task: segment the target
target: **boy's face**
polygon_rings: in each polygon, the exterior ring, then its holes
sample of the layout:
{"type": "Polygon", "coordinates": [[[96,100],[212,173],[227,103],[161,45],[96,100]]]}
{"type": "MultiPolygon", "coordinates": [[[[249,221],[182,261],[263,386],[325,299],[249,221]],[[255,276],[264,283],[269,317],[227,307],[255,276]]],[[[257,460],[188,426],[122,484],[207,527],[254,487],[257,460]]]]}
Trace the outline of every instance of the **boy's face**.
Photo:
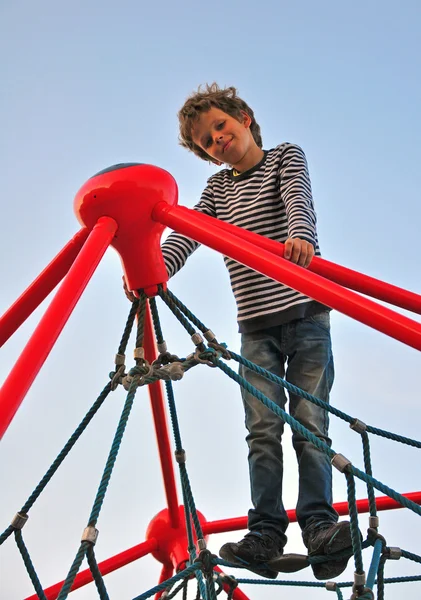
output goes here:
{"type": "Polygon", "coordinates": [[[242,123],[218,108],[212,107],[209,111],[202,113],[199,118],[194,124],[192,131],[192,138],[195,144],[201,148],[218,164],[226,163],[241,171],[250,168],[260,160],[263,152],[256,144],[250,130],[251,118],[246,113],[242,111],[242,123]]]}

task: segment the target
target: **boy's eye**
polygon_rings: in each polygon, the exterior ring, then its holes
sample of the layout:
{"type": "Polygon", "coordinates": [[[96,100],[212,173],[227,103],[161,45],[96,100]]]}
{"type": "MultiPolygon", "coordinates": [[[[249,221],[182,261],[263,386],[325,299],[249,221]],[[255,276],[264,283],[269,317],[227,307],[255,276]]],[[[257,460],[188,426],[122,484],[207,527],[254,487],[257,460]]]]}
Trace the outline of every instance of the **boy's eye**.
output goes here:
{"type": "Polygon", "coordinates": [[[224,126],[225,125],[225,121],[223,121],[217,125],[216,128],[217,130],[221,130],[224,126]]]}
{"type": "Polygon", "coordinates": [[[209,148],[212,144],[212,138],[210,137],[208,138],[207,139],[205,145],[206,148],[209,148]]]}

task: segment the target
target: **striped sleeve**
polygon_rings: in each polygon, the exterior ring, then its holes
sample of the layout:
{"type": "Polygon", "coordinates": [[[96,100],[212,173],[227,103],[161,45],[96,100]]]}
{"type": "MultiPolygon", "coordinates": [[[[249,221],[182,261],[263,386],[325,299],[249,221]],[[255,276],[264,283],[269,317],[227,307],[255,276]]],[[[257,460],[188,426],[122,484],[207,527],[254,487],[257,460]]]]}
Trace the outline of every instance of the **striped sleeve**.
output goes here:
{"type": "Polygon", "coordinates": [[[288,237],[293,238],[300,238],[312,243],[315,248],[317,244],[316,223],[316,215],[313,202],[311,185],[306,158],[304,152],[299,146],[292,144],[287,144],[282,159],[280,169],[280,187],[281,197],[284,203],[286,211],[288,224],[288,237]]]}
{"type": "MultiPolygon", "coordinates": [[[[198,248],[200,244],[193,240],[177,232],[172,232],[163,243],[161,248],[168,274],[170,278],[176,274],[184,265],[188,257],[198,248]]],[[[203,192],[200,201],[192,209],[214,217],[216,216],[215,205],[211,181],[207,186],[203,192]]]]}

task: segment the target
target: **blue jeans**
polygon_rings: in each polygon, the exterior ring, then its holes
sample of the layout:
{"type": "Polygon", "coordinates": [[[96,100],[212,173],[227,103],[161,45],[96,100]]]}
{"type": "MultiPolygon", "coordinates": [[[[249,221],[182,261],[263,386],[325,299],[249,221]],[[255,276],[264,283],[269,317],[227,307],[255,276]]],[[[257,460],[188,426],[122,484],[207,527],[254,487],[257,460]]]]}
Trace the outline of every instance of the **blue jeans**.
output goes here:
{"type": "MultiPolygon", "coordinates": [[[[330,335],[330,313],[326,310],[309,317],[250,333],[242,334],[241,356],[328,403],[334,376],[334,369],[330,335]]],[[[282,500],[283,458],[281,440],[285,422],[242,388],[249,453],[248,457],[253,508],[248,513],[248,529],[275,535],[279,540],[280,546],[285,545],[288,519],[282,500]]],[[[299,472],[299,491],[296,509],[298,522],[302,530],[319,521],[337,522],[338,516],[332,505],[332,471],[329,458],[294,430],[292,440],[297,457],[299,472]]],[[[289,414],[330,447],[331,441],[328,436],[329,413],[300,397],[289,392],[289,414]]],[[[287,399],[285,389],[240,365],[240,375],[284,410],[287,399]]]]}

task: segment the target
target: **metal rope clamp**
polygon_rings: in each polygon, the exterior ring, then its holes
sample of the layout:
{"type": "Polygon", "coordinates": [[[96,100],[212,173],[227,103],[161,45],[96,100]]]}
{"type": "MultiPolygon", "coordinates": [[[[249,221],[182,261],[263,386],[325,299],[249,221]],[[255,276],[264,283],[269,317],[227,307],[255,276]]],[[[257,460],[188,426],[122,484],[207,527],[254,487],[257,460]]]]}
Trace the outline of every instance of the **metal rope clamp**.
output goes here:
{"type": "Polygon", "coordinates": [[[205,352],[201,352],[197,347],[193,355],[194,360],[201,364],[205,364],[211,367],[215,368],[217,365],[212,361],[208,359],[202,359],[199,354],[210,354],[210,353],[214,356],[215,356],[214,352],[211,352],[211,350],[206,350],[205,352]]]}
{"type": "Polygon", "coordinates": [[[114,391],[122,381],[124,377],[125,373],[125,365],[123,364],[118,367],[111,379],[111,390],[114,391]]]}
{"type": "Polygon", "coordinates": [[[154,367],[149,362],[145,360],[143,367],[143,369],[147,369],[146,372],[141,375],[139,379],[138,386],[145,385],[145,380],[148,378],[153,378],[154,376],[154,367]]]}

